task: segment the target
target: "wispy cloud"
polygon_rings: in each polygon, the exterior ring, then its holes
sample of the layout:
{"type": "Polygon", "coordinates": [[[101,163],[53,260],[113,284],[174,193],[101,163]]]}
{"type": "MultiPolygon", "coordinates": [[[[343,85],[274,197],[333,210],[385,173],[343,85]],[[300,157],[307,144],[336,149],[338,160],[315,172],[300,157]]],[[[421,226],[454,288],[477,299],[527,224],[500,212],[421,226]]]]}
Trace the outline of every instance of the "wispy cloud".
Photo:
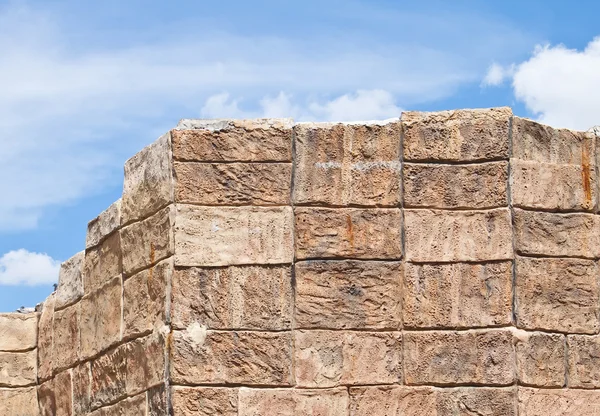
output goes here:
{"type": "Polygon", "coordinates": [[[32,286],[56,283],[58,280],[58,275],[60,267],[60,262],[53,259],[46,254],[30,252],[24,249],[11,251],[0,257],[0,285],[23,285],[32,286]]]}

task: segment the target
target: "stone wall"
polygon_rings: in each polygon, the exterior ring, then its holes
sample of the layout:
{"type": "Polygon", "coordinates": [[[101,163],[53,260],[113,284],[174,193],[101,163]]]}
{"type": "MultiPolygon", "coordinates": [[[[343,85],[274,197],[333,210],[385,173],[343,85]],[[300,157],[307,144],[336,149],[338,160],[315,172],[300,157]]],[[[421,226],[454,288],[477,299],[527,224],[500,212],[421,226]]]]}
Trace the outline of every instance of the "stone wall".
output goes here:
{"type": "Polygon", "coordinates": [[[0,415],[237,415],[397,416],[402,415],[600,415],[600,293],[597,267],[600,256],[600,218],[598,210],[598,138],[592,134],[553,129],[512,115],[509,108],[431,113],[405,112],[400,119],[366,123],[295,123],[290,120],[186,120],[126,163],[123,197],[89,224],[85,250],[63,264],[58,288],[36,314],[0,316],[0,415]]]}

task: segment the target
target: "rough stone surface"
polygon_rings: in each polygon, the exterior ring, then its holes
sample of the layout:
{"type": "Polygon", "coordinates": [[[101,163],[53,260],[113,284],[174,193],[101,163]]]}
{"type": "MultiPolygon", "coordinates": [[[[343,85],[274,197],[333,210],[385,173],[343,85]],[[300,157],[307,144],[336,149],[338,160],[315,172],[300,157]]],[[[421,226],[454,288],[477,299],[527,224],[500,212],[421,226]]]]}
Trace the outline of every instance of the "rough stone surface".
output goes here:
{"type": "Polygon", "coordinates": [[[515,209],[515,243],[517,252],[521,254],[541,256],[557,256],[595,258],[600,257],[600,217],[591,214],[577,213],[560,214],[556,213],[527,211],[515,209]]]}
{"type": "Polygon", "coordinates": [[[79,335],[80,327],[80,305],[76,304],[55,312],[53,324],[53,336],[52,355],[53,359],[52,364],[55,373],[60,370],[73,366],[77,362],[79,357],[80,339],[79,335]]]}
{"type": "Polygon", "coordinates": [[[590,416],[600,414],[600,391],[565,389],[539,389],[520,387],[518,390],[518,412],[519,416],[590,416]]]}
{"type": "Polygon", "coordinates": [[[72,390],[73,390],[71,374],[69,370],[68,370],[56,375],[54,382],[54,391],[56,399],[56,412],[52,416],[71,416],[73,413],[72,390]]]}
{"type": "Polygon", "coordinates": [[[224,266],[246,264],[272,264],[291,263],[293,256],[292,227],[292,212],[291,207],[205,207],[177,204],[177,221],[175,227],[175,266],[224,266]]]}
{"type": "Polygon", "coordinates": [[[86,249],[97,245],[107,236],[118,229],[121,223],[121,198],[111,205],[97,217],[88,223],[86,238],[86,249]]]}
{"type": "Polygon", "coordinates": [[[412,328],[465,328],[507,325],[512,321],[512,261],[479,264],[462,263],[446,264],[427,264],[423,265],[407,263],[404,268],[403,309],[404,326],[412,328]]]}
{"type": "Polygon", "coordinates": [[[25,352],[0,352],[0,386],[10,386],[15,387],[28,386],[36,383],[37,376],[36,372],[37,364],[37,355],[35,350],[25,352]]]}
{"type": "Polygon", "coordinates": [[[295,332],[295,360],[296,382],[298,386],[319,388],[343,385],[372,384],[385,384],[400,383],[402,376],[402,337],[400,332],[370,332],[307,330],[295,332]]]}
{"type": "Polygon", "coordinates": [[[165,373],[165,341],[163,337],[160,333],[156,333],[143,338],[139,338],[126,344],[127,351],[126,364],[126,389],[128,396],[132,396],[136,394],[158,385],[163,381],[165,373]]]}
{"type": "Polygon", "coordinates": [[[507,196],[508,162],[493,162],[491,163],[460,165],[414,164],[405,164],[403,169],[404,187],[404,207],[422,207],[452,209],[478,209],[499,207],[508,205],[507,196]]]}
{"type": "Polygon", "coordinates": [[[443,331],[427,332],[404,332],[404,340],[405,380],[407,384],[417,384],[453,385],[468,384],[507,385],[512,383],[515,377],[514,370],[514,354],[511,331],[505,330],[478,330],[462,332],[443,331]]]}
{"type": "Polygon", "coordinates": [[[102,408],[90,413],[90,416],[130,416],[146,415],[146,402],[147,400],[145,392],[132,398],[125,399],[116,404],[102,408]]]}
{"type": "Polygon", "coordinates": [[[512,115],[510,108],[495,108],[482,110],[465,110],[445,111],[429,113],[425,112],[403,112],[401,118],[404,134],[404,158],[408,161],[475,161],[497,159],[507,159],[509,152],[509,120],[512,115]]]}
{"type": "Polygon", "coordinates": [[[600,328],[600,311],[598,307],[600,300],[600,290],[598,280],[598,271],[596,262],[590,260],[557,258],[532,258],[518,257],[516,261],[516,277],[515,281],[517,325],[522,328],[573,333],[597,333],[600,328]]]}
{"type": "Polygon", "coordinates": [[[296,204],[307,204],[381,206],[397,206],[400,201],[400,123],[394,121],[387,123],[363,125],[357,124],[303,123],[295,126],[296,163],[295,174],[294,200],[296,204]]]}
{"type": "Polygon", "coordinates": [[[255,389],[241,388],[239,392],[239,416],[252,416],[256,415],[267,416],[334,416],[347,414],[347,410],[349,402],[348,394],[345,388],[311,390],[307,389],[255,389]]]}
{"type": "Polygon", "coordinates": [[[129,247],[123,247],[126,250],[122,250],[122,242],[119,233],[114,233],[100,244],[100,245],[87,250],[85,254],[83,276],[84,293],[87,295],[96,291],[110,280],[121,274],[122,270],[122,253],[129,249],[129,247]]]}
{"type": "Polygon", "coordinates": [[[173,279],[171,320],[174,328],[184,329],[196,321],[210,329],[248,329],[281,330],[291,329],[293,308],[292,293],[292,275],[290,266],[233,266],[224,268],[189,268],[176,270],[173,279]]]}
{"type": "Polygon", "coordinates": [[[568,353],[568,369],[569,367],[568,381],[569,387],[576,388],[600,388],[600,336],[567,335],[568,353]]]}
{"type": "Polygon", "coordinates": [[[295,267],[296,287],[295,328],[372,329],[400,329],[402,325],[401,306],[402,292],[401,288],[402,267],[400,262],[350,261],[309,261],[297,263],[295,267]]]}
{"type": "Polygon", "coordinates": [[[298,259],[347,257],[365,259],[398,259],[402,256],[401,237],[402,217],[399,209],[363,209],[347,208],[341,209],[319,208],[303,208],[297,207],[295,213],[296,255],[298,259]]]}
{"type": "Polygon", "coordinates": [[[6,415],[23,416],[40,416],[38,405],[36,389],[35,387],[30,387],[28,388],[15,389],[5,388],[0,388],[0,414],[6,415]]]}
{"type": "MultiPolygon", "coordinates": [[[[38,376],[39,380],[46,380],[52,376],[53,366],[53,353],[52,349],[53,341],[53,324],[54,316],[55,294],[51,294],[42,304],[42,311],[39,318],[37,347],[38,359],[38,376]]],[[[0,336],[0,340],[2,340],[3,336],[0,336]]],[[[0,324],[0,328],[2,328],[2,324],[0,324]]]]}
{"type": "Polygon", "coordinates": [[[511,220],[509,209],[497,209],[485,211],[462,211],[420,210],[406,209],[404,213],[406,231],[406,257],[408,261],[423,262],[477,261],[509,259],[513,257],[511,220]]]}
{"type": "Polygon", "coordinates": [[[517,373],[520,384],[543,387],[562,387],[565,383],[565,337],[559,334],[539,333],[541,332],[529,333],[519,331],[516,340],[517,373]]]}
{"type": "Polygon", "coordinates": [[[85,254],[83,251],[78,253],[65,262],[61,264],[59,275],[58,284],[55,297],[56,301],[55,307],[58,309],[63,308],[80,300],[84,293],[83,280],[82,273],[85,254]]]}
{"type": "Polygon", "coordinates": [[[150,389],[147,393],[147,399],[148,407],[146,416],[163,416],[169,414],[169,409],[172,403],[171,396],[167,396],[167,388],[166,384],[161,384],[150,389]]]}
{"type": "Polygon", "coordinates": [[[290,198],[292,167],[291,163],[229,163],[223,164],[176,162],[174,168],[176,181],[175,196],[177,202],[194,204],[211,205],[282,205],[289,204],[290,198]]]}
{"type": "Polygon", "coordinates": [[[37,343],[37,333],[38,317],[36,313],[24,314],[17,314],[12,313],[8,314],[0,314],[0,351],[19,351],[28,350],[36,347],[37,343]]]}
{"type": "Polygon", "coordinates": [[[175,415],[188,416],[211,416],[215,415],[228,416],[238,416],[238,388],[202,387],[173,387],[171,394],[173,411],[175,415]]]}
{"type": "Polygon", "coordinates": [[[90,411],[91,401],[91,376],[90,362],[85,363],[73,368],[72,372],[73,394],[73,413],[76,415],[86,414],[90,411]]]}
{"type": "Polygon", "coordinates": [[[126,389],[127,373],[127,361],[129,349],[125,344],[107,352],[91,362],[91,407],[94,409],[117,401],[125,397],[127,393],[126,389]]]}

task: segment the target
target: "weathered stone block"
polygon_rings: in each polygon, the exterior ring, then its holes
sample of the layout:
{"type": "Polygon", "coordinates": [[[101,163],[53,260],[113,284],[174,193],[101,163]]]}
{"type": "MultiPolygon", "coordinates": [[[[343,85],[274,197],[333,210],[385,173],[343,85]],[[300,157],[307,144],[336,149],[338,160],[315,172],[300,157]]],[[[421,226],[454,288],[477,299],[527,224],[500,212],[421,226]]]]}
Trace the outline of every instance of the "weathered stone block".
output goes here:
{"type": "Polygon", "coordinates": [[[404,207],[451,208],[465,208],[476,209],[491,208],[508,205],[507,194],[508,162],[492,162],[490,163],[463,165],[415,164],[405,164],[403,168],[404,188],[404,207]]]}
{"type": "Polygon", "coordinates": [[[461,332],[444,331],[420,332],[404,332],[405,383],[410,384],[417,384],[456,385],[465,384],[508,385],[514,381],[514,352],[512,342],[512,333],[507,330],[478,330],[461,332]]]}
{"type": "Polygon", "coordinates": [[[91,407],[94,409],[108,404],[113,403],[126,397],[127,393],[126,387],[127,385],[127,360],[130,350],[129,346],[126,344],[118,347],[107,352],[103,355],[91,361],[91,407]]]}
{"type": "Polygon", "coordinates": [[[122,241],[119,233],[114,233],[100,244],[100,245],[87,250],[85,254],[83,276],[83,281],[84,291],[86,295],[96,291],[110,280],[114,278],[122,273],[122,253],[131,248],[122,246],[122,241]]]}
{"type": "Polygon", "coordinates": [[[296,263],[295,268],[296,283],[295,328],[318,328],[351,329],[371,328],[376,329],[400,329],[402,325],[401,309],[402,289],[402,267],[400,262],[351,261],[309,261],[296,263]]]}
{"type": "Polygon", "coordinates": [[[225,161],[280,162],[290,162],[292,157],[292,131],[293,121],[289,119],[258,119],[256,120],[182,120],[175,130],[171,131],[173,143],[173,156],[175,160],[213,162],[225,161]]]}
{"type": "MultiPolygon", "coordinates": [[[[54,378],[40,384],[37,389],[37,401],[39,405],[39,413],[35,413],[36,415],[45,416],[54,416],[56,413],[56,397],[54,389],[54,378]]],[[[0,392],[1,395],[1,389],[0,392]]]]}
{"type": "Polygon", "coordinates": [[[116,404],[99,409],[89,414],[89,416],[130,416],[146,415],[146,404],[147,400],[145,392],[132,398],[125,399],[116,404]]]}
{"type": "Polygon", "coordinates": [[[102,240],[120,227],[121,221],[121,199],[119,199],[111,205],[97,217],[89,222],[87,227],[86,242],[86,249],[98,245],[102,240]]]}
{"type": "Polygon", "coordinates": [[[155,333],[143,338],[139,338],[127,344],[126,385],[127,394],[131,396],[144,391],[152,387],[159,385],[165,378],[165,352],[166,346],[164,337],[159,333],[155,333]]]}
{"type": "Polygon", "coordinates": [[[37,398],[36,388],[34,387],[16,389],[12,388],[0,388],[0,414],[6,415],[25,416],[40,416],[37,398]],[[19,413],[14,413],[17,408],[19,413]]]}
{"type": "Polygon", "coordinates": [[[568,369],[569,367],[568,381],[569,387],[580,388],[596,388],[600,387],[600,336],[567,335],[568,353],[568,369]]]}
{"type": "Polygon", "coordinates": [[[73,414],[72,393],[73,389],[71,371],[67,370],[55,376],[53,385],[56,399],[56,412],[52,416],[70,416],[73,414]]]}
{"type": "Polygon", "coordinates": [[[53,357],[52,364],[55,374],[61,370],[70,367],[78,361],[80,342],[79,336],[80,320],[80,304],[76,304],[55,312],[53,324],[53,343],[52,347],[53,351],[52,356],[53,357]]]}
{"type": "Polygon", "coordinates": [[[596,390],[554,389],[539,389],[519,387],[518,392],[518,412],[519,416],[542,416],[589,415],[595,415],[600,414],[600,391],[596,390]]]}
{"type": "Polygon", "coordinates": [[[431,113],[423,112],[403,112],[401,118],[404,134],[404,158],[408,161],[475,161],[508,158],[509,150],[509,121],[512,115],[511,108],[493,108],[489,109],[444,111],[431,113]]]}
{"type": "Polygon", "coordinates": [[[238,416],[238,388],[202,387],[181,387],[177,386],[172,388],[171,393],[172,406],[174,415],[183,416],[211,416],[215,415],[230,416],[238,416]]]}
{"type": "Polygon", "coordinates": [[[512,261],[478,264],[461,263],[447,264],[428,264],[422,265],[407,263],[404,267],[403,312],[404,326],[412,328],[464,328],[498,326],[510,324],[512,319],[512,261]]]}
{"type": "Polygon", "coordinates": [[[80,300],[84,293],[83,280],[82,274],[85,254],[83,251],[78,253],[65,262],[61,264],[59,275],[58,285],[55,296],[56,298],[55,308],[60,309],[72,304],[80,300]]]}
{"type": "Polygon", "coordinates": [[[600,290],[598,282],[598,271],[596,263],[590,260],[559,258],[532,258],[518,257],[516,261],[516,277],[515,281],[516,301],[516,313],[518,326],[527,329],[537,329],[573,333],[597,333],[600,328],[600,311],[598,307],[600,300],[600,290]]]}
{"type": "Polygon", "coordinates": [[[520,383],[527,385],[545,387],[562,387],[565,383],[565,345],[566,341],[564,336],[559,334],[552,334],[536,332],[530,333],[518,330],[516,340],[517,373],[520,383]]]}
{"type": "Polygon", "coordinates": [[[437,415],[454,415],[469,416],[473,415],[490,416],[516,416],[517,412],[515,404],[517,392],[515,387],[503,388],[485,388],[463,387],[465,388],[445,389],[438,390],[437,415]]]}
{"type": "Polygon", "coordinates": [[[74,415],[82,415],[86,414],[90,411],[91,401],[91,373],[90,362],[85,363],[73,368],[72,373],[73,395],[73,411],[74,415]]]}
{"type": "Polygon", "coordinates": [[[295,360],[296,382],[298,386],[319,388],[343,385],[372,384],[385,384],[400,383],[402,375],[402,337],[400,332],[345,332],[317,330],[295,331],[295,360]]]}
{"type": "Polygon", "coordinates": [[[290,266],[236,266],[232,267],[203,269],[199,268],[178,269],[174,273],[171,305],[172,309],[171,317],[173,327],[183,329],[196,322],[211,329],[248,329],[281,330],[291,329],[293,308],[292,293],[292,275],[290,266]]]}
{"type": "Polygon", "coordinates": [[[296,255],[298,259],[347,257],[365,259],[398,259],[402,256],[401,237],[402,217],[399,209],[363,209],[347,208],[341,209],[319,208],[303,208],[297,207],[295,211],[296,245],[296,255]]]}
{"type": "Polygon", "coordinates": [[[263,415],[291,416],[335,416],[347,414],[349,400],[347,391],[343,388],[314,390],[306,389],[255,389],[241,388],[239,392],[239,416],[263,415]]]}
{"type": "Polygon", "coordinates": [[[199,384],[203,383],[218,384],[278,385],[284,386],[293,384],[292,369],[292,341],[290,332],[247,332],[243,331],[229,332],[208,331],[197,323],[192,325],[185,331],[175,331],[173,335],[170,372],[172,382],[176,384],[199,384]]]}
{"type": "Polygon", "coordinates": [[[169,396],[169,401],[167,398],[167,388],[166,383],[161,383],[161,384],[148,390],[147,395],[147,404],[148,402],[147,416],[163,416],[169,414],[169,410],[171,406],[171,396],[169,396]]]}
{"type": "Polygon", "coordinates": [[[0,352],[0,385],[14,387],[19,387],[32,385],[36,383],[37,375],[37,355],[35,349],[27,352],[0,352]]]}
{"type": "Polygon", "coordinates": [[[577,213],[560,214],[556,213],[526,211],[515,209],[515,243],[517,252],[521,254],[595,258],[600,257],[600,217],[591,214],[577,213]]]}
{"type": "Polygon", "coordinates": [[[144,220],[130,225],[121,229],[121,237],[123,252],[123,271],[127,276],[149,266],[153,265],[174,253],[174,243],[173,230],[175,217],[174,206],[170,205],[152,216],[144,220]]]}
{"type": "MultiPolygon", "coordinates": [[[[38,356],[38,378],[41,380],[46,380],[52,376],[53,366],[53,352],[52,348],[53,342],[53,324],[54,316],[55,294],[51,294],[43,303],[38,325],[38,341],[37,339],[38,346],[37,350],[38,356]]],[[[0,340],[4,337],[0,336],[0,340]]],[[[2,326],[0,323],[0,329],[2,326]]]]}
{"type": "Polygon", "coordinates": [[[400,201],[400,122],[386,122],[363,125],[355,124],[303,123],[295,126],[296,163],[294,184],[294,200],[296,204],[356,205],[373,206],[397,206],[400,201]]]}
{"type": "Polygon", "coordinates": [[[184,162],[175,162],[174,167],[176,181],[175,196],[176,202],[207,205],[285,205],[290,203],[292,165],[288,163],[227,163],[223,164],[184,162]]]}
{"type": "Polygon", "coordinates": [[[508,209],[497,209],[485,211],[446,211],[422,209],[423,210],[405,209],[406,256],[407,260],[418,262],[482,261],[509,259],[513,257],[511,217],[508,209]]]}
{"type": "Polygon", "coordinates": [[[177,204],[177,221],[175,227],[175,266],[224,266],[246,264],[272,264],[291,263],[293,256],[292,228],[293,216],[291,207],[206,207],[177,204]]]}
{"type": "Polygon", "coordinates": [[[171,147],[171,134],[167,133],[135,155],[125,163],[123,195],[121,205],[121,224],[125,225],[137,220],[145,218],[153,214],[168,204],[174,201],[174,194],[171,161],[172,156],[171,147]]]}
{"type": "Polygon", "coordinates": [[[38,317],[36,313],[23,314],[19,313],[4,313],[0,315],[0,351],[19,351],[28,350],[36,347],[37,343],[37,335],[38,317]]]}

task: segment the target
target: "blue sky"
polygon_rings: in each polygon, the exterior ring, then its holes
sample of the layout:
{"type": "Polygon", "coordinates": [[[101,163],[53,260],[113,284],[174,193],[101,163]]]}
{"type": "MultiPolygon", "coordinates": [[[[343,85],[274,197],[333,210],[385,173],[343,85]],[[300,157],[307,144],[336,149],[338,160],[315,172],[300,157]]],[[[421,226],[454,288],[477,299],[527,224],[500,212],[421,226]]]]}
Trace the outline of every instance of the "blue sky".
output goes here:
{"type": "Polygon", "coordinates": [[[107,0],[100,2],[64,1],[0,1],[0,312],[37,304],[50,293],[60,263],[84,248],[87,222],[121,196],[123,162],[183,118],[290,116],[298,120],[335,120],[380,119],[399,116],[401,110],[434,110],[471,107],[512,106],[515,113],[557,126],[584,130],[600,122],[600,44],[597,17],[600,5],[592,1],[579,1],[576,6],[560,1],[326,1],[195,1],[107,0]]]}

